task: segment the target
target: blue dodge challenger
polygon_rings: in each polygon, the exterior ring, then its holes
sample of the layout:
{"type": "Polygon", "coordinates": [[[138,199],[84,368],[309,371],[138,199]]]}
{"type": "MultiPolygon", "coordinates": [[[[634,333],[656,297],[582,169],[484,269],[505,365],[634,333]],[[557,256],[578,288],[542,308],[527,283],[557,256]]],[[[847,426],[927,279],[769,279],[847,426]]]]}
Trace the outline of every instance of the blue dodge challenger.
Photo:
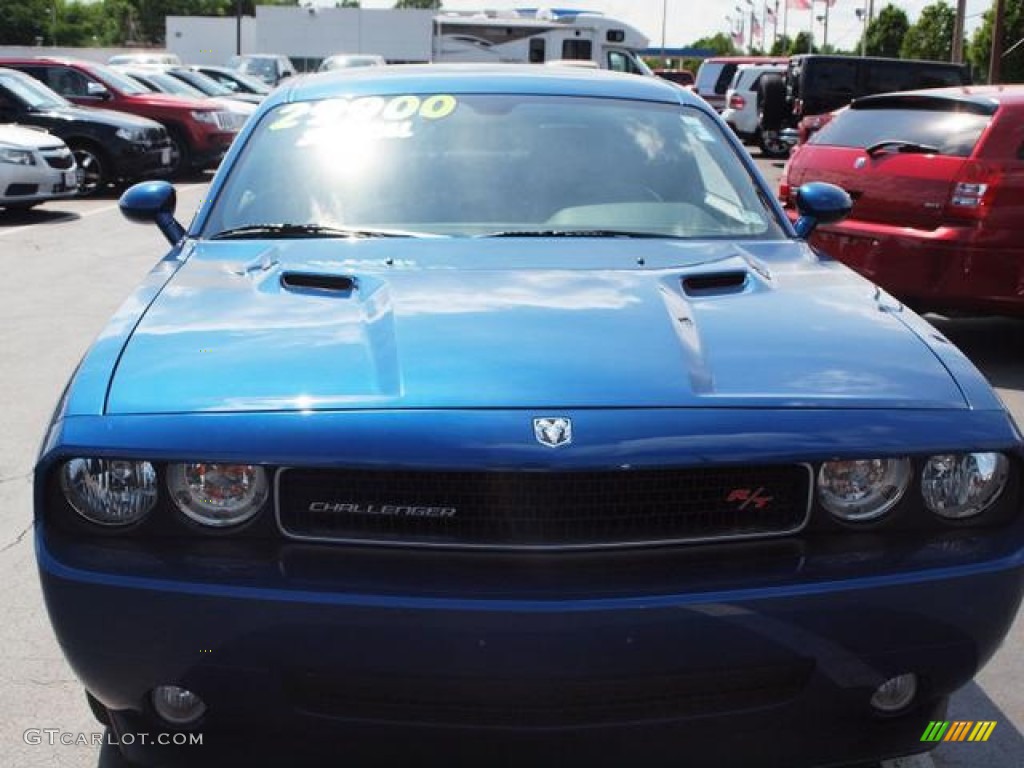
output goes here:
{"type": "Polygon", "coordinates": [[[193,221],[178,223],[172,186],[150,181],[126,191],[120,205],[128,218],[157,225],[172,246],[83,357],[52,419],[35,473],[36,552],[49,615],[65,654],[126,760],[151,765],[549,765],[838,766],[923,751],[925,730],[1000,646],[1021,601],[1024,548],[1022,435],[983,377],[947,339],[889,295],[805,243],[807,233],[850,212],[850,197],[837,187],[808,183],[798,193],[801,218],[792,226],[742,148],[706,104],[664,81],[569,67],[402,67],[300,78],[269,97],[234,144],[193,221]]]}

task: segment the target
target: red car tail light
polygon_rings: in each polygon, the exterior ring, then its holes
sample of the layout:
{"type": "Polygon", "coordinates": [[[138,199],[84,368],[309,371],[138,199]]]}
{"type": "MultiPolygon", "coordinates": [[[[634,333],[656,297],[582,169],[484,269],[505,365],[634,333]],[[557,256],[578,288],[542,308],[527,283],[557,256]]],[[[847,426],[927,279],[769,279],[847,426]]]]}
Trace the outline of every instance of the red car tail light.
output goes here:
{"type": "Polygon", "coordinates": [[[784,166],[780,180],[778,192],[778,198],[785,209],[791,207],[791,196],[792,192],[789,180],[789,172],[790,164],[788,161],[784,166]]]}
{"type": "Polygon", "coordinates": [[[729,99],[728,107],[735,110],[743,110],[746,105],[746,100],[742,95],[734,94],[729,99]]]}
{"type": "Polygon", "coordinates": [[[979,221],[985,218],[992,206],[1002,174],[998,168],[979,161],[967,161],[955,181],[949,201],[946,207],[946,213],[951,217],[979,221]]]}

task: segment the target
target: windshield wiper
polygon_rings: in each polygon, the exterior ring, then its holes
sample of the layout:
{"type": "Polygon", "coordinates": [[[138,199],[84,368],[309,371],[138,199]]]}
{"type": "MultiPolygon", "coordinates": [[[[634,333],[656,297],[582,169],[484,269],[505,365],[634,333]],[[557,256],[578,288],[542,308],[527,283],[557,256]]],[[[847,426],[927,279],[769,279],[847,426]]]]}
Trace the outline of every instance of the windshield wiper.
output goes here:
{"type": "Polygon", "coordinates": [[[665,234],[609,229],[547,229],[545,230],[512,230],[498,231],[476,236],[484,238],[513,237],[533,238],[566,237],[605,238],[671,238],[675,236],[665,234]]]}
{"type": "Polygon", "coordinates": [[[932,145],[897,139],[888,139],[879,141],[865,148],[866,153],[870,156],[874,156],[891,147],[898,152],[915,153],[939,153],[941,148],[932,145]]]}
{"type": "Polygon", "coordinates": [[[273,224],[250,225],[226,229],[211,236],[210,239],[317,238],[343,237],[348,238],[400,237],[417,237],[428,236],[420,233],[397,230],[350,227],[342,227],[308,224],[279,223],[273,224]]]}

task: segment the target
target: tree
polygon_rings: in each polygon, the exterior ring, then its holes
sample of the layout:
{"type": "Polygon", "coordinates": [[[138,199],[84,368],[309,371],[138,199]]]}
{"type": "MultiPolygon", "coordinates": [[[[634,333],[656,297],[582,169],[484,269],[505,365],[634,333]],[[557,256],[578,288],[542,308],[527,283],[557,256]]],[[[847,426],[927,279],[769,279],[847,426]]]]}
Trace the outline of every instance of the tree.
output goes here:
{"type": "Polygon", "coordinates": [[[770,56],[785,56],[790,55],[791,49],[794,41],[787,35],[779,35],[772,44],[770,51],[770,56]]]}
{"type": "Polygon", "coordinates": [[[397,0],[394,6],[397,9],[433,9],[440,10],[442,5],[440,0],[397,0]]]}
{"type": "Polygon", "coordinates": [[[889,4],[885,6],[868,27],[866,34],[866,51],[869,56],[898,57],[904,39],[909,29],[909,23],[906,13],[893,5],[889,4]]]}
{"type": "Polygon", "coordinates": [[[360,0],[340,0],[336,3],[335,7],[340,8],[360,8],[361,6],[360,0]]]}
{"type": "Polygon", "coordinates": [[[40,42],[49,42],[52,38],[53,16],[53,7],[48,0],[0,0],[0,44],[17,45],[33,45],[37,42],[36,38],[40,38],[40,42]]]}
{"type": "Polygon", "coordinates": [[[924,8],[915,24],[910,27],[899,50],[902,58],[936,60],[948,61],[952,59],[952,46],[955,23],[955,10],[943,0],[939,1],[924,8]]]}
{"type": "MultiPolygon", "coordinates": [[[[1010,52],[1010,48],[1024,38],[1024,9],[1018,2],[1006,2],[1003,24],[1003,46],[1004,56],[1001,62],[1001,81],[1006,82],[1024,82],[1024,44],[1010,52]]],[[[968,48],[968,58],[979,80],[987,80],[991,52],[994,17],[992,7],[984,14],[982,23],[973,35],[968,48]]]]}
{"type": "Polygon", "coordinates": [[[711,49],[715,51],[715,55],[736,55],[737,49],[733,41],[729,35],[721,32],[709,37],[703,37],[692,43],[690,47],[701,49],[711,49]]]}
{"type": "Polygon", "coordinates": [[[801,31],[794,40],[788,52],[791,55],[806,53],[817,53],[818,49],[812,47],[811,35],[806,31],[801,31]]]}

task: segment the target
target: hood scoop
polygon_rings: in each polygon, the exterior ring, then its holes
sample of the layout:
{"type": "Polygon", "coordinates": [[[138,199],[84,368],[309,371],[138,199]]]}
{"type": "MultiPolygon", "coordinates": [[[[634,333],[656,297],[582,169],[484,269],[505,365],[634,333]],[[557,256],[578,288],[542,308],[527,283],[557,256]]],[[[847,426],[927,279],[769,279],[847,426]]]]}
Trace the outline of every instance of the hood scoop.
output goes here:
{"type": "Polygon", "coordinates": [[[344,275],[299,272],[285,271],[280,278],[280,283],[283,289],[298,292],[310,292],[334,294],[339,294],[348,297],[358,287],[355,278],[344,275]]]}
{"type": "Polygon", "coordinates": [[[682,286],[684,291],[688,296],[699,297],[739,293],[743,291],[747,284],[748,278],[748,272],[741,270],[734,270],[687,276],[682,279],[682,286]]]}

